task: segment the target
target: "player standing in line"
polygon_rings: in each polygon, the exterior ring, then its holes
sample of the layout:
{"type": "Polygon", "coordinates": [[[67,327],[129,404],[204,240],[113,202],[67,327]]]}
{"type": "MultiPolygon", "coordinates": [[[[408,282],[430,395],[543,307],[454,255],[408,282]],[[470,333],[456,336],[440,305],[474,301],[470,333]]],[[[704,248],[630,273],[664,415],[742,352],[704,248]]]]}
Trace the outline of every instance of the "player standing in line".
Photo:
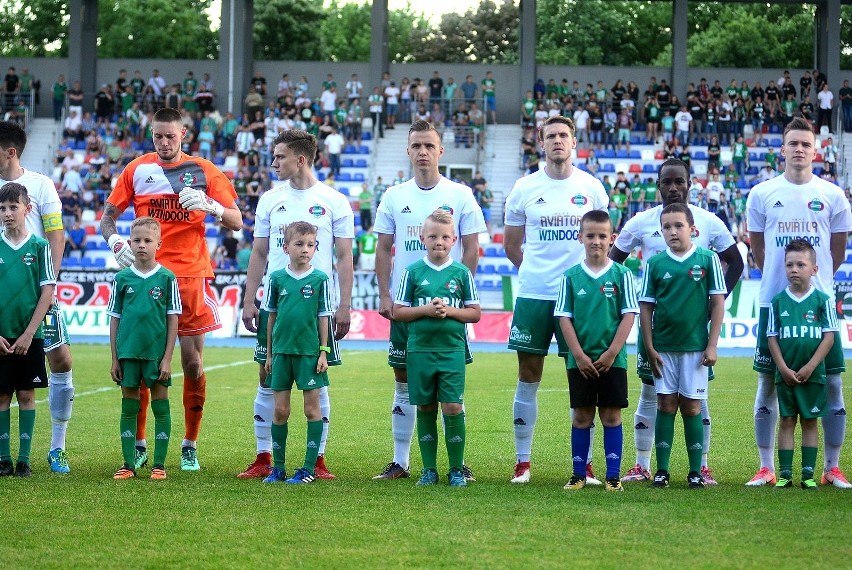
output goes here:
{"type": "Polygon", "coordinates": [[[573,473],[564,489],[577,490],[586,487],[587,461],[591,444],[591,427],[597,407],[604,429],[604,450],[606,461],[606,491],[623,491],[620,479],[621,462],[623,450],[622,409],[628,407],[626,341],[639,309],[634,279],[630,270],[606,257],[615,237],[611,221],[607,212],[592,209],[581,218],[581,238],[586,258],[579,264],[567,270],[562,277],[554,315],[558,318],[563,335],[570,350],[566,360],[571,406],[573,413],[571,442],[573,473]]]}
{"type": "Polygon", "coordinates": [[[110,318],[110,341],[112,356],[111,374],[113,381],[121,386],[122,400],[119,428],[124,465],[114,474],[113,479],[125,480],[135,477],[135,428],[140,406],[140,386],[144,384],[151,391],[151,405],[155,418],[154,463],[151,474],[152,481],[166,479],[165,463],[171,431],[171,419],[168,388],[171,384],[171,362],[178,329],[178,318],[182,309],[177,280],[173,273],[156,262],[155,256],[162,243],[159,223],[151,217],[142,216],[134,220],[131,230],[130,245],[134,258],[133,265],[116,273],[107,311],[110,318]]]}
{"type": "Polygon", "coordinates": [[[315,480],[315,469],[323,426],[320,405],[319,389],[328,386],[327,357],[331,350],[329,345],[331,305],[329,276],[313,267],[311,261],[317,250],[317,227],[301,220],[286,226],[282,247],[286,252],[290,262],[283,268],[269,274],[265,298],[265,306],[267,313],[267,357],[264,366],[274,397],[274,411],[271,429],[274,454],[274,467],[263,483],[309,484],[315,480]],[[307,421],[307,438],[304,464],[288,480],[285,469],[285,458],[292,387],[294,383],[303,393],[305,414],[307,421]]]}
{"type": "MultiPolygon", "coordinates": [[[[273,142],[273,166],[280,180],[286,182],[264,193],[258,202],[255,221],[254,242],[247,272],[242,319],[247,329],[258,334],[254,359],[259,365],[259,384],[254,404],[254,419],[257,454],[255,461],[239,474],[238,478],[259,478],[269,476],[272,466],[272,420],[274,405],[273,391],[266,383],[267,340],[266,336],[268,313],[265,309],[259,311],[255,303],[258,289],[264,276],[287,267],[290,259],[283,247],[286,226],[300,220],[317,226],[317,248],[311,264],[330,278],[333,274],[333,263],[336,258],[340,301],[333,318],[329,320],[329,345],[332,351],[326,356],[329,367],[341,364],[337,341],[345,336],[349,331],[353,272],[352,241],[354,235],[354,215],[350,204],[345,196],[316,179],[312,167],[317,148],[316,137],[302,130],[290,129],[279,134],[273,142]]],[[[330,403],[327,385],[319,389],[319,404],[324,426],[314,473],[320,479],[335,479],[334,475],[328,471],[324,459],[330,416],[330,403]]],[[[332,303],[336,298],[331,290],[332,303]]]]}
{"type": "MultiPolygon", "coordinates": [[[[134,205],[136,216],[151,216],[161,223],[163,246],[158,251],[156,260],[177,276],[183,310],[178,323],[182,369],[184,374],[183,395],[185,434],[182,444],[181,470],[196,471],[200,469],[196,449],[206,395],[206,377],[203,370],[204,334],[221,328],[214,295],[209,283],[213,275],[205,234],[205,217],[210,214],[225,227],[235,231],[242,228],[241,212],[236,204],[236,193],[229,179],[210,161],[181,152],[181,143],[186,133],[179,111],[164,107],[155,113],[152,123],[152,135],[155,151],[141,156],[127,165],[106,202],[100,228],[120,266],[127,267],[133,263],[133,254],[128,243],[117,232],[116,220],[129,205],[134,205]]],[[[150,392],[142,387],[140,394],[140,410],[137,423],[136,460],[134,466],[137,470],[148,461],[145,431],[150,392]]]]}
{"type": "MultiPolygon", "coordinates": [[[[377,211],[374,231],[379,235],[376,256],[376,270],[380,299],[380,314],[391,321],[388,363],[394,369],[395,389],[391,412],[391,425],[394,442],[393,460],[374,479],[406,478],[410,476],[409,465],[410,449],[416,421],[416,406],[410,404],[406,365],[408,324],[393,320],[393,299],[390,291],[397,291],[404,268],[423,258],[425,248],[419,238],[424,220],[437,209],[443,209],[453,216],[455,234],[462,237],[450,249],[450,258],[461,261],[474,275],[477,267],[479,254],[478,234],[486,231],[484,218],[470,188],[450,181],[439,173],[438,164],[444,150],[438,133],[429,122],[417,120],[409,128],[407,152],[415,175],[412,179],[390,188],[385,194],[377,211]]],[[[473,480],[469,468],[463,467],[465,479],[473,480]]]]}
{"type": "MultiPolygon", "coordinates": [[[[18,124],[2,121],[0,125],[0,184],[13,181],[25,186],[32,206],[26,217],[27,231],[50,242],[54,275],[58,276],[64,250],[65,235],[61,215],[61,203],[53,182],[45,175],[24,169],[19,162],[27,142],[26,133],[18,124]]],[[[44,320],[44,348],[50,368],[48,395],[48,402],[51,415],[52,431],[50,450],[47,457],[51,471],[58,473],[70,473],[66,449],[66,431],[72,412],[74,393],[70,339],[59,303],[55,298],[44,320]]]]}
{"type": "Polygon", "coordinates": [[[28,228],[26,219],[31,207],[26,187],[17,183],[6,183],[0,189],[0,218],[5,230],[0,239],[0,284],[9,292],[14,291],[13,302],[5,302],[0,309],[0,476],[30,477],[32,473],[30,463],[30,455],[36,416],[34,389],[44,387],[47,381],[44,363],[42,322],[54,299],[55,279],[50,245],[47,241],[31,233],[28,228]],[[14,470],[11,455],[11,400],[14,393],[19,407],[19,451],[14,470]]]}
{"type": "Polygon", "coordinates": [[[802,489],[817,490],[814,474],[818,447],[818,429],[816,418],[824,416],[827,411],[827,395],[824,360],[835,340],[833,332],[838,330],[836,314],[833,299],[813,286],[811,280],[818,270],[815,251],[806,240],[795,239],[785,247],[785,270],[789,285],[772,300],[767,331],[768,345],[777,369],[775,379],[781,422],[778,437],[779,476],[775,488],[792,487],[792,475],[794,436],[797,419],[801,417],[802,489]]]}
{"type": "MultiPolygon", "coordinates": [[[[755,263],[762,272],[759,296],[760,310],[757,343],[753,367],[758,373],[758,384],[754,407],[755,433],[760,460],[760,469],[746,485],[759,486],[775,483],[774,455],[775,431],[778,415],[778,403],[774,379],[776,369],[768,347],[766,333],[771,300],[787,286],[783,248],[795,238],[805,239],[815,248],[818,270],[812,282],[816,288],[834,298],[833,275],[844,261],[847,236],[852,227],[852,210],[841,189],[813,174],[812,166],[816,156],[816,139],[810,122],[798,116],[785,127],[781,152],[787,162],[784,174],[755,186],[747,198],[747,221],[755,263]]],[[[838,332],[834,344],[825,360],[828,395],[828,414],[822,417],[824,448],[824,471],[820,483],[846,489],[852,488],[839,467],[840,454],[845,439],[846,413],[843,396],[841,373],[846,370],[842,346],[838,332]]]]}
{"type": "Polygon", "coordinates": [[[689,467],[687,479],[690,488],[704,488],[705,482],[700,472],[703,452],[701,411],[700,400],[706,399],[709,376],[708,369],[717,361],[717,346],[723,320],[725,287],[724,276],[718,256],[714,252],[694,245],[691,237],[695,229],[692,212],[686,204],[675,203],[664,207],[661,213],[662,232],[668,248],[647,261],[639,300],[641,329],[649,364],[654,377],[658,404],[655,432],[655,446],[657,450],[657,468],[652,485],[661,489],[669,486],[669,465],[674,436],[675,416],[679,410],[683,421],[689,467]]]}
{"type": "MultiPolygon", "coordinates": [[[[609,255],[616,262],[623,263],[634,248],[641,247],[642,258],[646,261],[667,248],[661,230],[660,215],[664,207],[674,203],[688,204],[689,189],[689,167],[679,159],[672,158],[667,160],[661,165],[656,183],[662,199],[662,204],[638,214],[629,220],[619,234],[609,255]]],[[[637,372],[642,383],[638,405],[634,417],[634,438],[637,460],[636,466],[630,469],[622,479],[623,482],[651,480],[650,466],[657,412],[657,400],[653,377],[644,350],[644,343],[640,334],[637,340],[637,372]]],[[[692,236],[692,242],[697,246],[713,250],[717,253],[725,268],[725,283],[729,293],[736,285],[743,269],[743,262],[730,231],[718,217],[703,209],[689,204],[695,223],[695,232],[692,236]]],[[[701,401],[702,422],[704,427],[703,451],[701,472],[707,485],[717,484],[708,465],[711,431],[711,420],[706,399],[701,401]]]]}
{"type": "MultiPolygon", "coordinates": [[[[556,114],[546,120],[538,133],[538,141],[545,153],[546,163],[544,168],[517,181],[506,201],[504,245],[507,257],[519,270],[519,289],[507,348],[517,351],[518,365],[518,379],[513,408],[516,460],[512,483],[527,483],[530,479],[530,461],[534,429],[538,411],[537,393],[542,377],[544,362],[555,332],[557,339],[559,356],[567,356],[569,351],[554,313],[562,272],[583,260],[584,250],[580,239],[581,217],[592,209],[607,211],[609,199],[600,180],[572,166],[572,150],[576,147],[575,128],[572,120],[556,114]]],[[[601,484],[587,467],[587,484],[601,484]]]]}
{"type": "Polygon", "coordinates": [[[444,421],[444,435],[449,461],[448,483],[451,487],[467,486],[463,468],[466,431],[463,403],[467,349],[466,323],[478,322],[482,313],[472,274],[468,268],[449,257],[449,251],[457,241],[452,215],[440,208],[427,217],[422,226],[420,238],[428,253],[424,258],[407,267],[401,278],[393,309],[395,321],[408,323],[407,353],[413,356],[407,365],[410,402],[417,407],[417,432],[423,467],[418,485],[433,485],[438,483],[437,462],[438,435],[437,420],[439,401],[444,421]]]}

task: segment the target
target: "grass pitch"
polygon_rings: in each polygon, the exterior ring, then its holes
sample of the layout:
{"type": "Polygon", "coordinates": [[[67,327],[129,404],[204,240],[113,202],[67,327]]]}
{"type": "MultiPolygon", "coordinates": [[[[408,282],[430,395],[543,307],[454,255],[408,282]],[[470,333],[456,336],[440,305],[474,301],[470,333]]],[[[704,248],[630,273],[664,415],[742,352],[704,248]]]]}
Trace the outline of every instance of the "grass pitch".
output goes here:
{"type": "MultiPolygon", "coordinates": [[[[478,354],[468,373],[466,401],[468,424],[467,461],[479,480],[463,490],[446,486],[446,452],[438,448],[442,486],[417,489],[413,479],[382,482],[369,480],[392,458],[389,412],[393,381],[382,352],[344,352],[344,366],[331,370],[332,420],[326,461],[339,480],[303,486],[267,485],[234,477],[254,458],[252,407],[257,379],[250,349],[207,348],[208,396],[199,451],[202,472],[185,474],[179,470],[179,447],[183,432],[180,376],[172,390],[173,432],[165,482],[150,482],[148,467],[134,480],[113,482],[111,475],[121,462],[118,429],[120,392],[109,379],[109,350],[107,346],[74,345],[77,396],[68,442],[72,472],[68,477],[51,474],[45,460],[50,434],[49,410],[39,402],[33,454],[34,475],[30,480],[0,479],[6,539],[0,542],[0,560],[9,568],[179,567],[183,568],[302,567],[325,568],[388,567],[565,568],[729,567],[847,565],[852,553],[847,534],[852,518],[852,492],[823,486],[818,492],[744,487],[758,465],[752,419],[755,377],[748,358],[722,358],[711,386],[711,408],[714,430],[711,464],[721,485],[703,490],[686,489],[687,464],[678,420],[670,490],[656,490],[645,484],[630,484],[622,494],[607,493],[600,487],[569,493],[562,489],[570,474],[570,433],[567,386],[562,360],[549,356],[539,398],[531,483],[522,487],[508,484],[514,461],[511,409],[516,380],[514,353],[478,354]]],[[[288,471],[301,465],[306,437],[299,395],[295,393],[288,448],[288,471]]],[[[634,464],[632,415],[640,384],[630,373],[631,407],[625,410],[625,470],[634,464]]],[[[597,472],[604,472],[601,432],[594,443],[597,472]]],[[[852,452],[848,442],[840,464],[852,472],[852,452]]],[[[412,471],[420,471],[419,450],[412,447],[412,471]]],[[[17,419],[13,409],[13,448],[16,452],[17,419]]],[[[852,400],[848,381],[845,399],[852,400]]]]}

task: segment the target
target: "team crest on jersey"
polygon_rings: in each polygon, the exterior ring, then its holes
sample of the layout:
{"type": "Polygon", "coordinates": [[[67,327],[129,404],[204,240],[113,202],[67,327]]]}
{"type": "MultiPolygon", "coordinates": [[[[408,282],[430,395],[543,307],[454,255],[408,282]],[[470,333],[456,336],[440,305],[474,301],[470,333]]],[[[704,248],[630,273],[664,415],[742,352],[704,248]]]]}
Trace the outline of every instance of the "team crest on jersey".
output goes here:
{"type": "Polygon", "coordinates": [[[442,210],[452,215],[454,214],[454,210],[449,205],[445,203],[446,204],[441,205],[438,209],[442,210]]]}
{"type": "Polygon", "coordinates": [[[819,212],[825,209],[825,205],[818,199],[814,198],[816,199],[811,200],[807,205],[808,209],[814,212],[819,212]]]}
{"type": "Polygon", "coordinates": [[[188,171],[180,177],[180,181],[187,187],[192,186],[198,181],[195,175],[188,171]]]}
{"type": "Polygon", "coordinates": [[[815,315],[813,311],[812,310],[808,310],[803,316],[803,317],[809,324],[814,322],[815,320],[815,315]]]}
{"type": "Polygon", "coordinates": [[[705,274],[705,270],[698,265],[695,265],[690,269],[689,274],[692,279],[697,282],[703,278],[705,274]]]}
{"type": "Polygon", "coordinates": [[[312,215],[318,218],[326,214],[326,209],[319,204],[315,204],[315,205],[309,208],[308,212],[312,215]]]}
{"type": "Polygon", "coordinates": [[[32,253],[28,252],[22,257],[22,259],[23,263],[28,266],[32,265],[35,261],[35,257],[32,253]]]}
{"type": "Polygon", "coordinates": [[[305,284],[300,290],[301,295],[302,294],[303,298],[308,299],[312,297],[314,293],[314,291],[311,285],[309,284],[305,284]]]}
{"type": "Polygon", "coordinates": [[[589,202],[588,198],[581,194],[577,194],[570,199],[571,203],[575,205],[580,207],[584,206],[589,202]]]}
{"type": "Polygon", "coordinates": [[[455,279],[451,279],[446,285],[446,287],[449,291],[449,292],[454,294],[457,290],[458,290],[459,286],[455,279]]]}
{"type": "Polygon", "coordinates": [[[154,287],[149,291],[150,295],[154,300],[158,300],[162,297],[163,293],[162,289],[159,287],[154,287]]]}
{"type": "Polygon", "coordinates": [[[608,298],[614,297],[613,295],[617,294],[618,290],[616,286],[611,281],[607,281],[601,286],[600,290],[603,295],[608,298]]]}

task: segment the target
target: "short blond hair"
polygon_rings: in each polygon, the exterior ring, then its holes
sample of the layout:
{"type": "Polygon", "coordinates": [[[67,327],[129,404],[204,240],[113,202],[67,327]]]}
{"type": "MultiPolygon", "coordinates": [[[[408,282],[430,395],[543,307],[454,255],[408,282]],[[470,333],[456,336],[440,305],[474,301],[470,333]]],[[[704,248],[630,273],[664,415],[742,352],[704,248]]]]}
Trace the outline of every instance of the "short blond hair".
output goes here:
{"type": "Polygon", "coordinates": [[[285,227],[285,232],[284,243],[289,244],[292,239],[297,235],[309,235],[316,236],[318,232],[317,226],[311,224],[303,221],[297,221],[291,223],[285,227]]]}
{"type": "Polygon", "coordinates": [[[161,233],[161,226],[159,221],[152,217],[148,216],[142,216],[135,219],[134,220],[131,225],[131,232],[138,227],[150,227],[155,229],[158,235],[162,234],[161,233]]]}
{"type": "Polygon", "coordinates": [[[451,213],[443,209],[439,208],[432,212],[425,220],[440,224],[454,225],[454,221],[453,217],[451,213]]]}

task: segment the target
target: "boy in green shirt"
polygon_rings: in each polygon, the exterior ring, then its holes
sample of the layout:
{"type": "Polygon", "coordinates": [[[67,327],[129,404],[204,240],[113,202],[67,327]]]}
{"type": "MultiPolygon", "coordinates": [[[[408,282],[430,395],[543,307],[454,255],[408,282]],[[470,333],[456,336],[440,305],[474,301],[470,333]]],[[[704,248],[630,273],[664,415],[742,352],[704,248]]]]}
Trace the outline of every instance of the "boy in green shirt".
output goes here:
{"type": "Polygon", "coordinates": [[[437,462],[438,435],[437,430],[438,401],[440,402],[444,421],[445,442],[449,458],[449,486],[460,487],[467,484],[462,470],[466,435],[463,407],[465,376],[465,359],[467,343],[466,323],[479,322],[481,311],[473,278],[467,267],[449,257],[449,252],[457,240],[452,215],[440,208],[426,218],[421,228],[420,240],[427,252],[427,257],[408,266],[401,277],[393,308],[393,320],[408,323],[408,382],[410,403],[417,405],[417,424],[418,440],[424,467],[417,485],[434,485],[438,483],[437,462]]]}
{"type": "Polygon", "coordinates": [[[171,430],[171,421],[168,388],[171,384],[171,362],[177,333],[178,317],[183,312],[176,276],[156,262],[155,255],[162,244],[159,221],[150,217],[140,217],[135,219],[131,227],[130,246],[134,256],[134,264],[116,274],[107,310],[110,320],[110,343],[112,355],[111,377],[122,389],[122,401],[119,427],[124,464],[113,476],[117,481],[136,477],[135,460],[136,422],[140,407],[140,386],[144,382],[151,392],[151,406],[155,419],[155,434],[154,463],[151,473],[151,480],[163,480],[167,477],[164,467],[171,430]]]}
{"type": "Polygon", "coordinates": [[[378,236],[374,234],[372,226],[366,226],[364,232],[357,237],[357,243],[359,255],[359,261],[358,266],[361,271],[375,271],[376,250],[378,241],[378,236]]]}
{"type": "Polygon", "coordinates": [[[623,438],[621,410],[628,406],[627,387],[627,362],[625,344],[639,309],[633,276],[626,267],[609,259],[608,252],[615,238],[608,214],[597,209],[583,215],[580,225],[580,239],[585,250],[585,260],[563,273],[554,313],[570,351],[566,358],[572,421],[571,445],[573,461],[573,474],[564,489],[579,490],[586,486],[587,460],[591,443],[591,427],[597,406],[604,432],[603,438],[607,469],[605,487],[609,491],[623,491],[620,474],[623,438]]]}
{"type": "Polygon", "coordinates": [[[814,472],[818,448],[818,430],[816,418],[824,416],[828,413],[826,375],[824,361],[834,342],[834,333],[838,328],[833,300],[811,284],[811,278],[818,272],[815,250],[807,240],[793,239],[785,248],[785,268],[789,286],[773,298],[770,309],[767,333],[769,348],[776,365],[775,380],[781,420],[778,435],[778,454],[780,471],[776,488],[792,488],[793,449],[796,421],[800,418],[802,434],[802,489],[817,490],[814,472]]]}
{"type": "Polygon", "coordinates": [[[721,263],[714,252],[694,245],[690,237],[695,231],[693,214],[686,204],[674,203],[663,208],[661,215],[662,233],[668,248],[647,260],[640,298],[640,327],[654,379],[658,405],[655,438],[658,467],[652,485],[661,489],[669,486],[669,466],[674,435],[675,416],[679,408],[683,421],[690,470],[687,479],[690,488],[702,488],[706,485],[700,472],[703,449],[703,427],[701,415],[701,401],[707,398],[708,370],[717,360],[717,345],[721,330],[726,289],[721,263]]]}
{"type": "Polygon", "coordinates": [[[35,389],[48,387],[45,364],[42,323],[53,301],[56,280],[52,263],[50,246],[46,240],[29,233],[26,227],[26,218],[32,207],[26,187],[17,183],[9,182],[0,187],[0,215],[6,231],[0,235],[0,284],[10,297],[0,305],[0,476],[31,477],[30,454],[35,421],[35,389]],[[11,454],[11,401],[14,393],[19,407],[19,449],[14,469],[11,454]]]}
{"type": "Polygon", "coordinates": [[[328,275],[310,265],[317,248],[317,227],[302,221],[290,223],[286,228],[283,247],[290,259],[286,268],[271,273],[266,298],[266,309],[269,313],[267,329],[267,358],[265,366],[269,385],[274,394],[274,409],[271,430],[273,445],[273,470],[264,483],[308,484],[314,481],[316,464],[323,425],[319,396],[319,387],[328,386],[327,355],[330,351],[328,332],[328,320],[332,313],[328,275]],[[304,464],[288,480],[285,469],[285,456],[291,393],[294,382],[304,395],[304,410],[307,420],[307,444],[304,464]]]}

